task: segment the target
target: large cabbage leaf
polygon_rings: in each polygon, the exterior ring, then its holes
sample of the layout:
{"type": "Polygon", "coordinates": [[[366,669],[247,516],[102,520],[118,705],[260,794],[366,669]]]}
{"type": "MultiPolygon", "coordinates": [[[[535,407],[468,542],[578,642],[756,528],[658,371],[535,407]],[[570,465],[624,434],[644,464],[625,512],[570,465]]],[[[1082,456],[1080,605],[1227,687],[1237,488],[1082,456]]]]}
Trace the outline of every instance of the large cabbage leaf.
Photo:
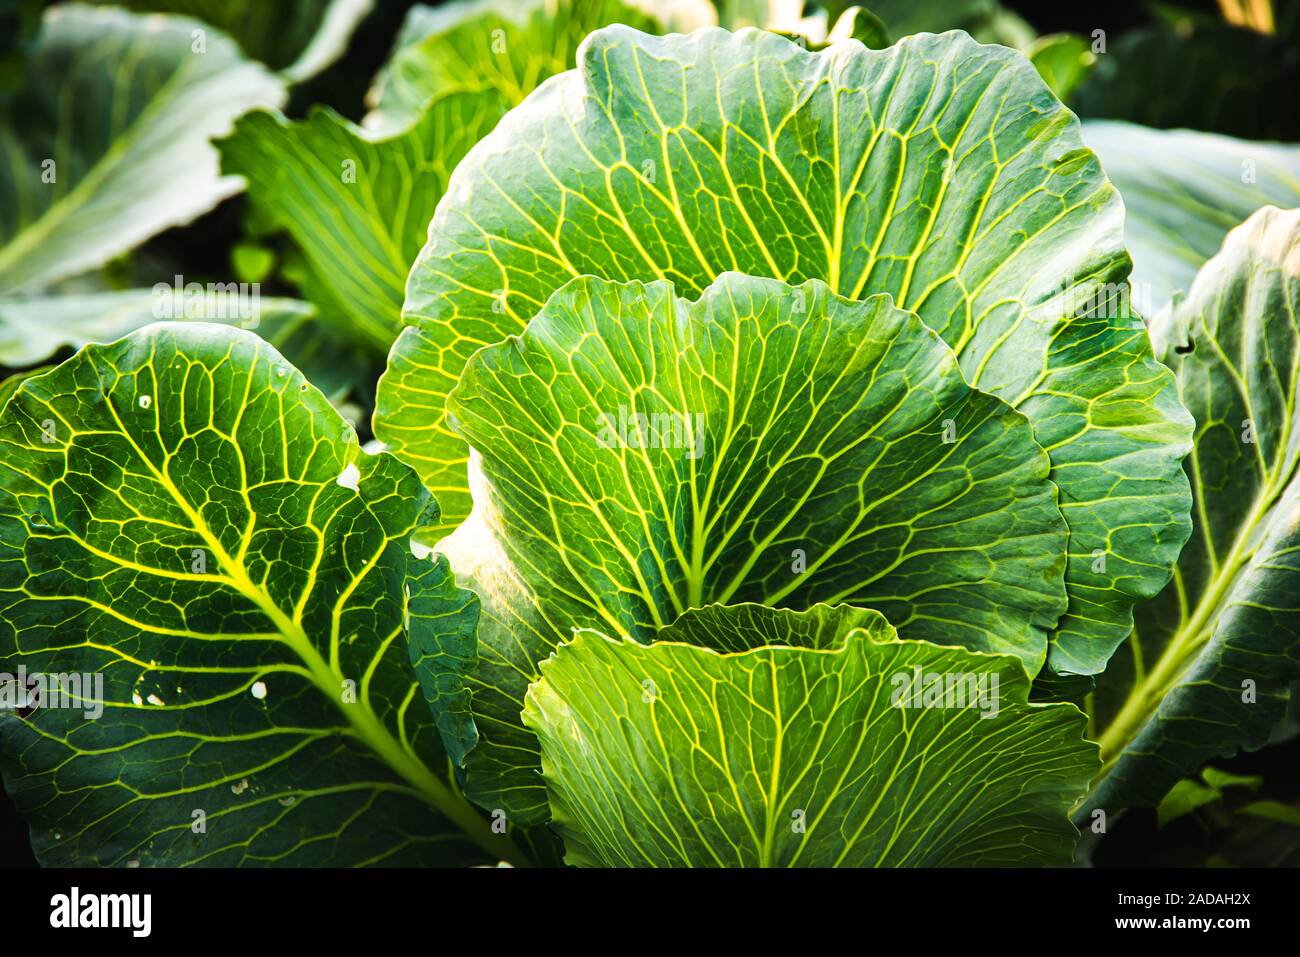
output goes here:
{"type": "Polygon", "coordinates": [[[430,570],[412,556],[405,539],[436,507],[414,473],[387,454],[363,455],[351,428],[284,358],[249,332],[206,324],[160,324],[107,346],[89,346],[51,372],[25,379],[6,404],[0,430],[0,666],[7,675],[79,676],[65,699],[45,697],[32,711],[0,710],[0,764],[8,791],[31,825],[34,850],[45,863],[85,865],[463,863],[512,854],[445,778],[446,759],[404,640],[405,593],[415,607],[454,588],[445,562],[430,570]]]}
{"type": "Polygon", "coordinates": [[[542,677],[529,691],[523,720],[538,733],[555,826],[564,837],[569,864],[596,866],[899,866],[1026,865],[1070,862],[1077,837],[1067,812],[1096,767],[1096,747],[1083,740],[1084,716],[1070,704],[1028,705],[1029,680],[1014,659],[898,639],[875,611],[822,606],[800,613],[741,605],[693,610],[659,632],[652,646],[584,630],[542,664],[542,677]]]}
{"type": "Polygon", "coordinates": [[[446,399],[473,351],[521,328],[553,291],[575,275],[669,281],[694,294],[728,269],[798,282],[814,276],[848,298],[884,293],[922,317],[956,351],[967,379],[1024,412],[1049,455],[1071,536],[1066,580],[1070,605],[1053,638],[1049,662],[1055,672],[1096,674],[1131,628],[1131,604],[1162,589],[1189,530],[1187,481],[1181,470],[1192,423],[1176,399],[1169,371],[1154,360],[1143,324],[1123,309],[1129,260],[1123,249],[1121,200],[1080,138],[1078,125],[1022,56],[1002,47],[981,46],[962,33],[913,36],[879,52],[849,41],[815,54],[770,33],[713,29],[660,38],[613,26],[587,38],[578,70],[546,82],[471,152],[454,175],[408,283],[405,316],[410,324],[393,348],[377,401],[375,432],[436,491],[452,524],[469,512],[465,446],[446,418],[446,399]]]}
{"type": "Polygon", "coordinates": [[[904,636],[1013,654],[1032,675],[1045,660],[1048,633],[1064,608],[1065,529],[1047,459],[1022,414],[965,384],[952,351],[920,320],[879,295],[861,303],[835,297],[816,279],[795,288],[778,281],[725,273],[695,303],[675,298],[672,284],[576,279],[557,292],[519,338],[485,349],[471,361],[449,401],[458,427],[477,452],[479,493],[474,515],[439,547],[483,601],[477,660],[467,677],[480,741],[467,760],[467,794],[521,823],[535,823],[544,812],[535,738],[519,721],[525,693],[542,660],[579,626],[645,641],[685,610],[708,603],[753,602],[799,608],[818,602],[864,604],[883,611],[904,636]]]}

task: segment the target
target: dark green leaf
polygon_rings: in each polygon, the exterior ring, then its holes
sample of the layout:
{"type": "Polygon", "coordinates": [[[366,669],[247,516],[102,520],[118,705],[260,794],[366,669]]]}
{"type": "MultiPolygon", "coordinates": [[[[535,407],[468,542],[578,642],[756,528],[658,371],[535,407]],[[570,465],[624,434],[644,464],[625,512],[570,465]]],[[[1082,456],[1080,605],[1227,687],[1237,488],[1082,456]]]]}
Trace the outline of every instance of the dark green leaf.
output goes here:
{"type": "Polygon", "coordinates": [[[1290,683],[1300,677],[1300,450],[1300,322],[1300,212],[1265,208],[1228,234],[1222,251],[1200,271],[1186,300],[1165,311],[1153,325],[1153,340],[1177,374],[1181,397],[1197,420],[1196,445],[1186,465],[1196,500],[1195,529],[1168,588],[1157,599],[1139,608],[1133,638],[1100,681],[1094,708],[1106,769],[1086,807],[1154,806],[1178,779],[1190,774],[1206,760],[1263,745],[1287,707],[1290,683]]]}
{"type": "Polygon", "coordinates": [[[0,433],[0,667],[7,673],[87,676],[66,701],[47,698],[30,713],[0,710],[0,764],[9,793],[32,827],[33,846],[44,863],[88,865],[465,863],[512,853],[440,775],[446,761],[404,644],[402,584],[412,565],[407,536],[437,508],[414,474],[387,454],[369,457],[325,398],[254,334],[213,324],[160,324],[108,346],[89,346],[50,373],[24,380],[5,408],[0,433]]]}
{"type": "Polygon", "coordinates": [[[1300,86],[1300,46],[1255,31],[1218,24],[1207,26],[1191,23],[1183,30],[1165,24],[1132,30],[1111,41],[1075,94],[1071,103],[1083,118],[1125,120],[1165,129],[1185,128],[1254,139],[1293,141],[1300,138],[1300,112],[1280,106],[1279,98],[1300,86]]]}
{"type": "Polygon", "coordinates": [[[475,745],[478,737],[470,707],[470,695],[463,677],[472,671],[477,661],[477,628],[479,617],[479,600],[473,592],[457,587],[446,557],[438,556],[431,561],[411,562],[405,587],[408,641],[413,667],[432,710],[450,759],[457,765],[463,764],[465,756],[475,745]]]}

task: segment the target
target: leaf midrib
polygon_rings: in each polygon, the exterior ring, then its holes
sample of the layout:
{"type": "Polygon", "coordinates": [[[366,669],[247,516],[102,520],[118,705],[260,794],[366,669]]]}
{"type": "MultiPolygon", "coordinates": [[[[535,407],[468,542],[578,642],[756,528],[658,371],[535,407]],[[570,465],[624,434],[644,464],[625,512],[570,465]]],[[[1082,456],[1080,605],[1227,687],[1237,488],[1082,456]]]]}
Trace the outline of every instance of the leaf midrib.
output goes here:
{"type": "Polygon", "coordinates": [[[490,827],[467,802],[435,776],[432,771],[397,741],[368,705],[361,701],[350,707],[341,699],[342,676],[328,665],[314,646],[299,622],[289,619],[264,590],[256,586],[242,563],[230,554],[166,473],[160,470],[139,445],[121,418],[110,396],[104,396],[104,404],[138,458],[186,516],[225,570],[232,586],[270,620],[290,648],[304,664],[313,683],[328,700],[332,700],[360,738],[397,774],[417,789],[432,806],[454,823],[471,839],[489,853],[519,866],[527,866],[512,843],[493,833],[490,827]]]}
{"type": "MultiPolygon", "coordinates": [[[[1287,488],[1296,468],[1296,461],[1288,462],[1286,453],[1291,429],[1291,411],[1288,405],[1286,426],[1278,440],[1278,452],[1274,465],[1266,473],[1266,480],[1241,526],[1226,557],[1220,563],[1215,558],[1210,526],[1203,507],[1205,495],[1195,495],[1204,524],[1203,537],[1213,576],[1190,616],[1178,628],[1155,663],[1142,680],[1135,681],[1122,707],[1100,738],[1102,767],[1093,784],[1104,778],[1144,727],[1148,724],[1172,687],[1195,661],[1195,656],[1214,634],[1225,602],[1240,580],[1242,571],[1252,560],[1262,544],[1257,532],[1287,488]]],[[[1199,493],[1202,487],[1198,468],[1196,485],[1199,493]]],[[[1257,441],[1256,456],[1263,455],[1257,441]]]]}

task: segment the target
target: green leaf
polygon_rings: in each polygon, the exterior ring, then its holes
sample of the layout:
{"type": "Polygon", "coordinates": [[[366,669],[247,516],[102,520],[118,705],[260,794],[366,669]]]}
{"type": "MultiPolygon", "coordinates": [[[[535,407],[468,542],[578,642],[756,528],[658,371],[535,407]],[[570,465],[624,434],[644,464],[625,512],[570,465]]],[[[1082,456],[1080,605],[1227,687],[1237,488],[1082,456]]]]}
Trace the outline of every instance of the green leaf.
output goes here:
{"type": "MultiPolygon", "coordinates": [[[[719,25],[732,30],[737,30],[747,27],[766,29],[770,24],[775,3],[771,0],[714,0],[719,25]]],[[[822,5],[818,6],[828,6],[830,15],[839,16],[838,4],[822,5]]],[[[799,4],[799,12],[802,13],[803,4],[799,4]]]]}
{"type": "Polygon", "coordinates": [[[1179,466],[1190,442],[1191,420],[1178,404],[1169,372],[1154,360],[1142,323],[1111,301],[1126,295],[1121,202],[1079,136],[1078,122],[1051,94],[1028,61],[1006,48],[982,46],[960,33],[912,36],[881,52],[846,43],[815,54],[772,34],[710,30],[659,39],[613,26],[588,38],[579,70],[554,79],[517,108],[462,161],[408,282],[404,315],[409,325],[395,345],[377,398],[375,433],[437,492],[449,525],[469,512],[466,448],[446,419],[446,399],[472,352],[519,330],[555,289],[582,273],[619,280],[667,278],[693,296],[726,270],[799,282],[818,277],[849,299],[888,292],[900,306],[916,312],[957,351],[966,378],[1025,413],[1052,462],[1071,536],[1066,578],[1070,607],[1053,639],[1049,664],[1057,672],[1096,674],[1131,628],[1131,605],[1161,590],[1189,530],[1187,481],[1179,466]]]}
{"type": "Polygon", "coordinates": [[[273,297],[240,300],[219,294],[172,295],[175,287],[161,283],[162,293],[154,289],[0,299],[0,365],[25,366],[47,359],[61,349],[94,343],[108,343],[159,320],[161,305],[171,310],[164,318],[223,323],[254,329],[302,371],[310,382],[335,401],[344,397],[356,383],[357,364],[344,347],[322,334],[316,324],[316,309],[307,302],[273,297]]]}
{"type": "Polygon", "coordinates": [[[1240,809],[1240,813],[1266,820],[1270,820],[1300,828],[1300,808],[1271,800],[1263,800],[1246,805],[1240,809]]]}
{"type": "Polygon", "coordinates": [[[0,411],[21,384],[26,379],[36,375],[41,375],[50,370],[51,366],[45,366],[10,374],[0,381],[0,411]]]}
{"type": "Polygon", "coordinates": [[[221,177],[209,138],[227,132],[234,118],[252,108],[280,105],[284,99],[283,82],[242,57],[234,43],[213,29],[185,18],[128,14],[119,10],[60,5],[47,11],[36,51],[27,67],[27,84],[8,101],[0,125],[4,162],[0,164],[0,291],[33,293],[60,279],[93,269],[166,228],[188,222],[240,188],[237,177],[221,177]],[[201,51],[193,30],[204,30],[201,51]]]}
{"type": "Polygon", "coordinates": [[[1044,661],[1048,633],[1063,609],[1064,526],[1046,460],[1023,416],[964,382],[952,352],[914,315],[895,308],[885,295],[859,303],[832,296],[818,280],[794,289],[778,281],[726,273],[693,302],[675,298],[672,284],[576,279],[557,292],[521,336],[478,352],[449,399],[451,414],[479,457],[479,493],[474,515],[439,547],[484,602],[477,665],[469,680],[481,743],[467,758],[467,794],[521,824],[537,823],[545,807],[537,775],[536,741],[518,720],[524,694],[541,660],[577,626],[646,641],[685,610],[708,603],[752,602],[800,608],[819,602],[864,604],[882,611],[904,636],[1016,655],[1031,675],[1044,661]]]}
{"type": "Polygon", "coordinates": [[[421,5],[413,6],[399,34],[393,54],[377,78],[370,94],[374,108],[366,119],[367,126],[388,129],[404,127],[419,115],[430,98],[459,93],[489,94],[491,101],[505,103],[493,119],[494,123],[511,106],[521,102],[540,82],[573,66],[576,49],[589,32],[614,22],[656,31],[660,22],[633,3],[615,0],[454,0],[434,8],[421,5]]]}
{"type": "Polygon", "coordinates": [[[1186,464],[1196,499],[1195,529],[1168,588],[1157,599],[1139,608],[1134,636],[1101,681],[1093,708],[1106,768],[1087,807],[1150,806],[1206,760],[1263,745],[1287,707],[1290,683],[1300,677],[1300,480],[1296,473],[1300,452],[1300,323],[1300,212],[1265,208],[1228,234],[1222,250],[1199,273],[1187,299],[1161,314],[1153,325],[1153,338],[1162,356],[1176,370],[1181,397],[1197,420],[1196,444],[1186,464]]]}
{"type": "Polygon", "coordinates": [[[404,645],[402,583],[413,562],[406,539],[437,507],[411,471],[388,455],[366,456],[337,412],[279,354],[248,332],[215,325],[161,323],[108,346],[89,346],[53,371],[24,381],[6,406],[0,428],[0,667],[9,674],[88,675],[63,708],[50,698],[26,715],[0,710],[0,764],[10,795],[31,825],[35,853],[47,864],[84,865],[463,863],[508,854],[486,824],[434,770],[446,762],[404,645]]]}
{"type": "Polygon", "coordinates": [[[1207,766],[1201,770],[1201,778],[1210,786],[1221,790],[1231,787],[1242,787],[1252,792],[1256,792],[1263,783],[1263,777],[1255,775],[1242,775],[1220,770],[1211,766],[1207,766]]]}
{"type": "Polygon", "coordinates": [[[723,14],[721,25],[733,30],[748,25],[756,25],[763,29],[788,37],[812,49],[821,49],[837,41],[855,39],[870,48],[883,48],[890,45],[889,35],[883,23],[871,12],[859,6],[850,6],[840,9],[838,4],[829,9],[819,5],[785,4],[775,1],[767,4],[757,4],[754,10],[733,9],[723,14]],[[760,18],[756,24],[748,22],[755,14],[760,18]]]}
{"type": "MultiPolygon", "coordinates": [[[[875,0],[864,6],[896,36],[924,32],[938,32],[960,28],[969,30],[972,25],[987,18],[998,5],[992,0],[936,0],[923,4],[912,3],[907,0],[875,0]]],[[[852,0],[816,0],[815,4],[803,4],[827,10],[830,20],[836,19],[853,6],[852,0]]],[[[722,17],[719,23],[733,29],[747,25],[762,26],[764,22],[754,19],[747,21],[722,17]]],[[[775,7],[779,4],[758,0],[766,6],[775,7]]],[[[733,4],[725,1],[720,5],[724,10],[733,4]]],[[[747,0],[740,0],[740,5],[744,5],[747,0]]]]}
{"type": "Polygon", "coordinates": [[[1062,33],[1039,37],[1025,52],[1046,83],[1059,98],[1067,101],[1072,93],[1083,80],[1096,61],[1096,55],[1092,53],[1090,42],[1079,35],[1062,33]]]}
{"type": "Polygon", "coordinates": [[[1125,240],[1134,260],[1133,281],[1135,303],[1150,316],[1164,307],[1175,294],[1188,290],[1199,268],[1218,251],[1228,231],[1265,204],[1288,208],[1300,206],[1300,146],[1253,142],[1186,130],[1157,130],[1117,121],[1090,121],[1084,124],[1084,134],[1124,199],[1126,213],[1125,240]]]}
{"type": "Polygon", "coordinates": [[[264,0],[96,0],[101,3],[124,7],[139,12],[158,12],[182,14],[211,24],[236,39],[248,56],[261,61],[281,73],[291,82],[298,83],[313,76],[342,56],[354,30],[373,7],[373,0],[279,0],[269,3],[264,0]]]}
{"type": "Polygon", "coordinates": [[[479,617],[479,600],[473,592],[457,587],[449,564],[445,556],[437,556],[431,561],[410,563],[405,589],[408,642],[412,664],[434,716],[450,759],[457,765],[463,764],[465,756],[475,746],[478,736],[471,712],[469,691],[463,677],[472,671],[477,661],[477,628],[479,617]]]}
{"type": "Polygon", "coordinates": [[[1157,806],[1158,827],[1162,828],[1173,821],[1186,816],[1199,808],[1222,800],[1225,796],[1223,792],[1229,787],[1241,787],[1253,793],[1263,784],[1263,777],[1242,775],[1223,771],[1207,765],[1201,770],[1200,781],[1185,778],[1174,785],[1157,806]]]}
{"type": "Polygon", "coordinates": [[[757,608],[713,606],[686,614],[659,632],[653,646],[582,630],[542,665],[543,678],[530,688],[523,718],[542,740],[543,764],[555,825],[566,841],[568,863],[591,866],[908,866],[1019,865],[1069,862],[1077,836],[1067,812],[1096,766],[1095,746],[1083,740],[1083,717],[1071,704],[1028,705],[1029,680],[1014,659],[901,640],[880,615],[868,611],[820,606],[806,613],[757,608]],[[737,637],[754,639],[753,650],[732,650],[737,637]]]}
{"type": "Polygon", "coordinates": [[[1191,779],[1184,779],[1175,784],[1157,808],[1157,821],[1160,828],[1191,813],[1200,807],[1213,803],[1223,797],[1222,792],[1216,788],[1205,786],[1191,779]]]}
{"type": "Polygon", "coordinates": [[[326,108],[314,110],[306,121],[294,122],[259,112],[240,119],[232,135],[218,143],[225,172],[247,178],[249,197],[261,216],[288,231],[303,252],[313,280],[306,288],[326,318],[340,316],[340,332],[379,351],[386,350],[399,330],[406,275],[426,239],[428,223],[453,168],[471,146],[493,126],[505,107],[491,94],[454,95],[432,103],[410,129],[386,138],[361,129],[326,108]]]}
{"type": "Polygon", "coordinates": [[[232,245],[230,255],[231,265],[238,280],[242,282],[261,283],[269,278],[276,267],[276,254],[271,248],[253,243],[243,242],[232,245]]]}
{"type": "MultiPolygon", "coordinates": [[[[280,71],[291,83],[300,83],[317,75],[343,57],[356,29],[372,10],[375,0],[298,0],[290,10],[293,27],[301,34],[311,30],[310,39],[299,48],[297,44],[288,49],[297,49],[295,59],[280,71]]],[[[249,30],[249,40],[244,43],[248,50],[250,44],[271,39],[278,48],[282,48],[282,35],[276,27],[264,32],[249,30]]],[[[230,10],[230,3],[222,0],[221,8],[230,10]]],[[[255,3],[254,8],[259,10],[266,5],[255,3]]]]}

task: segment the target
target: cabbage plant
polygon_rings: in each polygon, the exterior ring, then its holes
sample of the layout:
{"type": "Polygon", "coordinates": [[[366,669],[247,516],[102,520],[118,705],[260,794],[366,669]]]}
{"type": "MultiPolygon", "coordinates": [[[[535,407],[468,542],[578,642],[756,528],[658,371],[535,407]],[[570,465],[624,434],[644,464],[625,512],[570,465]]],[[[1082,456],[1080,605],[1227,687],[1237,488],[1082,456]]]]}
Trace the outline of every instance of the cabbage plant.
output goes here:
{"type": "MultiPolygon", "coordinates": [[[[546,609],[549,583],[573,570],[583,585],[558,590],[599,596],[606,586],[563,552],[573,532],[585,547],[617,548],[633,566],[658,524],[677,529],[698,570],[736,537],[745,542],[742,562],[768,572],[796,546],[818,552],[816,561],[767,589],[710,591],[702,581],[674,611],[741,596],[800,606],[823,595],[878,606],[907,634],[982,651],[1021,645],[1029,673],[1065,690],[1100,670],[1131,627],[1132,604],[1161,590],[1188,531],[1188,484],[1180,466],[1192,431],[1168,370],[1154,359],[1143,325],[1123,303],[1127,268],[1120,199],[1080,139],[1077,123],[1023,58],[956,33],[914,36],[880,52],[848,43],[818,54],[759,31],[654,38],[613,26],[590,37],[581,69],[548,82],[464,159],[409,281],[405,331],[394,347],[378,398],[376,433],[438,489],[465,474],[466,441],[480,456],[482,508],[446,544],[455,566],[485,599],[477,666],[466,678],[482,720],[479,749],[467,759],[469,794],[485,786],[505,805],[525,792],[503,781],[512,766],[536,780],[518,715],[527,688],[560,636],[591,621],[546,609]],[[733,535],[704,492],[650,498],[657,522],[597,539],[563,511],[572,499],[592,501],[602,528],[625,506],[607,490],[554,495],[567,462],[582,461],[579,480],[597,477],[597,460],[577,458],[560,427],[569,412],[552,359],[537,374],[553,392],[546,403],[514,372],[487,402],[505,410],[507,391],[532,414],[487,432],[470,402],[481,375],[465,358],[520,326],[540,302],[545,317],[573,276],[668,281],[710,303],[709,285],[727,270],[796,283],[812,278],[849,300],[884,295],[943,340],[965,381],[1015,409],[1044,453],[1069,538],[1050,553],[1064,586],[1065,605],[1016,586],[1050,625],[1038,633],[1008,616],[1016,598],[996,599],[1001,622],[982,621],[946,588],[972,581],[987,598],[1007,562],[946,519],[937,542],[906,537],[887,562],[842,558],[886,593],[817,588],[821,568],[840,570],[832,527],[852,535],[854,501],[872,502],[897,482],[891,471],[878,492],[864,492],[866,469],[840,465],[842,504],[810,479],[758,481],[781,498],[742,511],[759,528],[733,535]],[[508,510],[496,460],[509,449],[527,460],[511,470],[510,485],[536,490],[529,509],[508,510]],[[551,407],[563,418],[539,426],[554,439],[553,470],[522,433],[551,407]],[[799,520],[804,498],[835,517],[826,532],[799,520]],[[937,582],[909,581],[909,545],[937,582]],[[538,535],[562,554],[543,560],[523,554],[538,535]],[[937,598],[947,614],[911,607],[913,593],[937,598]],[[476,785],[476,764],[490,768],[476,785]]],[[[808,385],[819,396],[816,378],[794,364],[765,372],[756,358],[731,363],[759,379],[765,398],[734,411],[706,395],[676,399],[671,378],[694,367],[690,340],[617,375],[624,390],[603,396],[589,382],[610,358],[582,362],[587,423],[602,411],[625,407],[643,415],[706,409],[715,486],[735,492],[730,434],[746,412],[765,416],[784,409],[782,386],[808,385]]],[[[813,430],[810,450],[797,454],[812,416],[803,410],[778,427],[750,425],[803,464],[828,437],[813,430]]],[[[989,505],[985,519],[1013,531],[1023,557],[1045,557],[1008,512],[989,505]]],[[[941,413],[929,441],[944,451],[941,423],[953,423],[948,452],[970,440],[956,414],[941,413]]],[[[906,502],[902,514],[883,524],[892,531],[931,509],[906,502]]],[[[774,473],[775,452],[753,456],[759,477],[774,473]]],[[[925,456],[909,451],[919,488],[926,475],[925,456]]],[[[842,346],[832,351],[835,370],[853,365],[842,346]]],[[[644,351],[653,333],[621,336],[644,351]]],[[[575,346],[610,334],[571,333],[575,346]]],[[[870,411],[855,434],[885,413],[870,411]]]]}
{"type": "Polygon", "coordinates": [[[193,321],[153,324],[18,380],[0,398],[0,660],[5,671],[78,679],[64,707],[42,707],[41,688],[13,683],[0,719],[0,769],[44,863],[120,865],[911,866],[1063,864],[1120,809],[1153,805],[1206,761],[1275,734],[1300,669],[1295,582],[1298,216],[1272,208],[1253,214],[1150,324],[1133,307],[1123,202],[1076,120],[1022,54],[954,32],[910,35],[883,49],[841,39],[820,50],[756,28],[650,35],[640,8],[611,3],[568,71],[561,67],[590,23],[547,6],[501,21],[514,72],[446,68],[460,36],[454,17],[414,15],[374,94],[376,133],[319,113],[300,125],[254,113],[219,144],[226,170],[247,176],[253,202],[300,245],[326,320],[372,346],[392,342],[368,446],[317,385],[255,331],[193,321]],[[366,202],[324,174],[358,155],[366,202]],[[506,82],[532,63],[536,90],[506,82]],[[527,36],[549,37],[550,57],[529,52],[527,36]],[[333,269],[342,236],[357,263],[333,269]],[[425,237],[416,210],[437,203],[425,237]]]}

